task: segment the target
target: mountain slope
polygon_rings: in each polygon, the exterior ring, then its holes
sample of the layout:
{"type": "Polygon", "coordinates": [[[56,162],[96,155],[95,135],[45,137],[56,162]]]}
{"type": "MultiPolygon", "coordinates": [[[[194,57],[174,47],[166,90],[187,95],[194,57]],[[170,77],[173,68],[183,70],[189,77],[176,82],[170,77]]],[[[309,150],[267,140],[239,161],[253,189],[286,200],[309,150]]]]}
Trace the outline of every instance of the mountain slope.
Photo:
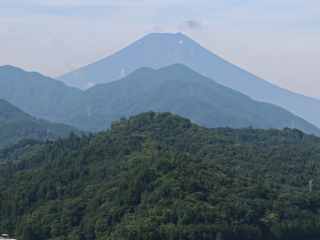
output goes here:
{"type": "Polygon", "coordinates": [[[238,173],[251,175],[268,182],[288,185],[301,188],[307,190],[309,186],[309,181],[313,180],[313,190],[320,190],[320,163],[318,160],[320,157],[320,138],[312,135],[307,135],[296,129],[289,129],[277,130],[273,129],[263,130],[259,129],[255,130],[251,128],[244,129],[216,128],[211,129],[202,127],[192,124],[190,120],[167,112],[163,113],[157,113],[150,111],[148,112],[139,114],[128,119],[121,119],[112,123],[109,133],[112,137],[137,136],[150,136],[180,151],[187,152],[197,156],[206,162],[211,162],[233,170],[238,173]]]}
{"type": "Polygon", "coordinates": [[[320,128],[320,113],[314,109],[320,109],[320,100],[294,93],[272,84],[244,70],[237,67],[204,48],[186,36],[180,33],[174,34],[166,34],[152,33],[134,43],[120,51],[110,56],[57,78],[70,86],[86,89],[89,83],[104,83],[116,80],[125,75],[127,75],[141,67],[151,67],[156,69],[176,63],[181,63],[201,74],[212,79],[217,82],[247,95],[255,100],[274,104],[280,106],[301,117],[320,128]]]}
{"type": "MultiPolygon", "coordinates": [[[[238,143],[232,139],[214,134],[208,129],[194,125],[187,119],[167,113],[148,112],[134,116],[127,120],[121,119],[113,124],[111,131],[79,137],[71,134],[68,138],[50,141],[25,154],[17,160],[9,161],[0,164],[0,196],[1,208],[0,231],[7,232],[19,239],[32,240],[59,239],[146,239],[150,240],[169,239],[203,240],[212,239],[238,240],[245,239],[299,240],[316,239],[320,232],[319,222],[320,218],[319,187],[310,192],[303,184],[293,188],[291,181],[280,184],[258,180],[253,176],[238,174],[241,170],[249,172],[267,163],[272,166],[273,160],[277,159],[293,163],[300,159],[291,159],[291,155],[278,148],[265,148],[238,143]],[[230,169],[220,167],[212,162],[218,161],[230,165],[230,169]],[[205,156],[201,157],[204,153],[212,153],[205,156]],[[214,151],[203,151],[209,148],[214,151]]],[[[296,172],[306,174],[314,173],[318,177],[319,165],[316,161],[313,169],[308,163],[292,164],[287,172],[280,172],[276,165],[270,170],[271,174],[275,171],[280,181],[288,176],[295,181],[298,175],[289,174],[294,166],[296,172]],[[300,166],[304,164],[308,168],[306,172],[300,166]]],[[[308,156],[320,151],[319,149],[304,149],[308,156]]],[[[270,174],[261,174],[266,180],[270,174]]],[[[273,129],[264,131],[272,134],[273,129]]]]}
{"type": "Polygon", "coordinates": [[[0,66],[0,81],[1,85],[0,92],[0,98],[4,99],[31,115],[37,117],[48,119],[47,116],[50,112],[57,110],[57,106],[60,104],[68,104],[69,98],[82,93],[79,89],[68,87],[63,83],[59,81],[55,81],[52,79],[35,72],[26,72],[18,68],[10,66],[0,66]]]}
{"type": "Polygon", "coordinates": [[[252,126],[255,128],[267,128],[271,127],[281,129],[284,127],[291,127],[293,123],[298,128],[308,133],[313,133],[319,136],[320,130],[300,118],[279,107],[270,104],[257,102],[238,92],[216,83],[210,79],[204,77],[190,69],[180,64],[176,64],[155,71],[150,68],[143,68],[138,70],[126,77],[117,81],[106,84],[100,84],[85,91],[83,97],[75,100],[73,104],[73,110],[67,110],[64,114],[71,112],[76,114],[69,114],[65,121],[70,124],[77,123],[77,127],[88,129],[89,125],[93,125],[98,124],[96,130],[102,130],[106,125],[123,116],[129,116],[150,110],[159,112],[168,111],[175,113],[188,118],[197,124],[209,127],[227,126],[236,127],[252,126]],[[90,116],[88,116],[88,110],[82,106],[90,106],[90,116]]]}
{"type": "Polygon", "coordinates": [[[142,68],[127,76],[117,81],[105,84],[100,84],[84,91],[66,86],[62,83],[35,73],[30,73],[11,67],[0,68],[0,81],[6,87],[6,91],[0,90],[0,96],[16,102],[18,107],[27,112],[31,112],[36,116],[47,119],[53,122],[59,122],[71,125],[89,131],[98,131],[107,129],[111,122],[124,116],[128,116],[151,110],[156,111],[170,111],[190,119],[197,124],[209,127],[243,127],[252,126],[256,128],[271,128],[296,127],[308,133],[320,134],[319,129],[300,118],[279,107],[270,104],[257,102],[238,92],[218,84],[211,80],[180,64],[176,64],[156,70],[149,68],[142,68]]]}
{"type": "Polygon", "coordinates": [[[16,107],[11,104],[7,101],[3,99],[0,99],[0,121],[16,119],[22,119],[20,118],[32,120],[35,119],[28,114],[22,111],[16,107]]]}
{"type": "Polygon", "coordinates": [[[73,127],[63,124],[51,123],[45,120],[41,119],[37,120],[37,119],[29,115],[12,105],[8,102],[6,100],[0,99],[0,149],[23,138],[32,138],[40,140],[53,139],[60,137],[67,137],[72,130],[77,134],[81,134],[81,131],[73,127]]]}

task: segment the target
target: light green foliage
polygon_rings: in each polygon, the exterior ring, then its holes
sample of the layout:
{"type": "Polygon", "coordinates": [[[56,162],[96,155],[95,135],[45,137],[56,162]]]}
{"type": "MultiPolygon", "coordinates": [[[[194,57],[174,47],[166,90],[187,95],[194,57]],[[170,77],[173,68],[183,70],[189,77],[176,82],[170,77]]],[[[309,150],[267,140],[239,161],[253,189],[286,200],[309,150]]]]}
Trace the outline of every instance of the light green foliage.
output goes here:
{"type": "Polygon", "coordinates": [[[220,231],[217,235],[216,240],[223,240],[224,239],[222,234],[220,231]]]}

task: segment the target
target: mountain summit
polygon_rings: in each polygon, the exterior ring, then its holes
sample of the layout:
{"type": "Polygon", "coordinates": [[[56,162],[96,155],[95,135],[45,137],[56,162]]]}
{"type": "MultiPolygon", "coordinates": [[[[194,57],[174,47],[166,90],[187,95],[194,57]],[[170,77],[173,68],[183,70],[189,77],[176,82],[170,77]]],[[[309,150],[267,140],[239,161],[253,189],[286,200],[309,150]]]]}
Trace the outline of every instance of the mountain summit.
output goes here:
{"type": "Polygon", "coordinates": [[[144,37],[118,52],[110,56],[57,78],[70,86],[85,89],[94,84],[111,82],[123,77],[141,67],[151,67],[156,69],[176,63],[180,63],[221,84],[241,92],[258,101],[271,103],[282,107],[316,125],[320,128],[320,113],[314,109],[320,109],[320,100],[294,93],[270,83],[228,62],[204,48],[191,39],[181,33],[171,34],[167,33],[163,34],[157,33],[153,33],[144,37]]]}
{"type": "Polygon", "coordinates": [[[137,41],[129,46],[114,54],[101,60],[79,69],[59,77],[56,79],[63,81],[66,85],[76,87],[82,89],[86,89],[94,84],[112,82],[129,74],[141,67],[149,67],[156,69],[174,64],[175,63],[181,63],[188,66],[189,65],[184,63],[184,59],[191,59],[198,55],[200,56],[208,51],[186,36],[180,33],[174,34],[168,34],[152,33],[137,41]]]}

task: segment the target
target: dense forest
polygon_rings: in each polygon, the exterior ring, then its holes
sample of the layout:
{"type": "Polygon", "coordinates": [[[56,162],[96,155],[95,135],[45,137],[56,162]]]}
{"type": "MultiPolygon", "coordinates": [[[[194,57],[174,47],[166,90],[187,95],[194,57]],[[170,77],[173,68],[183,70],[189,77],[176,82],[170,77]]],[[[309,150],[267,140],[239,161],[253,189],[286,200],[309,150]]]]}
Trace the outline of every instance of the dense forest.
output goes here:
{"type": "Polygon", "coordinates": [[[110,130],[93,134],[78,136],[72,132],[66,138],[43,142],[30,139],[23,140],[0,151],[0,231],[7,232],[19,240],[72,239],[210,239],[218,240],[255,239],[290,239],[295,240],[316,239],[320,233],[320,200],[319,171],[320,139],[314,136],[306,134],[296,129],[270,130],[257,130],[250,128],[237,129],[225,128],[211,129],[197,126],[189,120],[167,112],[157,113],[151,111],[128,118],[123,118],[112,123],[110,130]],[[309,181],[314,181],[310,190],[309,181]]]}
{"type": "Polygon", "coordinates": [[[151,136],[160,141],[171,146],[180,151],[191,153],[207,162],[215,163],[221,166],[233,169],[242,174],[248,174],[268,182],[284,184],[296,187],[308,188],[309,181],[312,179],[314,188],[320,189],[320,177],[317,169],[320,169],[320,138],[313,135],[306,134],[297,129],[284,128],[283,130],[278,130],[274,129],[264,130],[248,128],[237,129],[225,128],[217,128],[213,129],[201,127],[191,123],[189,119],[178,117],[170,113],[155,114],[154,111],[134,116],[129,119],[123,118],[112,123],[110,134],[114,136],[139,135],[146,135],[151,136]]]}

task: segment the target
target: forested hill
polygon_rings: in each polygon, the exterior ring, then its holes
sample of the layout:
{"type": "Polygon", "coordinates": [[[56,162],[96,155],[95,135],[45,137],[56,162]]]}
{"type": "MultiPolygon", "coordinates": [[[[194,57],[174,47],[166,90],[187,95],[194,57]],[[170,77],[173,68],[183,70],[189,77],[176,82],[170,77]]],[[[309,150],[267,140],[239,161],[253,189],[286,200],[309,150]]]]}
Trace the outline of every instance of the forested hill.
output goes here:
{"type": "Polygon", "coordinates": [[[292,130],[287,128],[280,130],[271,129],[267,130],[238,129],[224,128],[213,129],[201,127],[191,123],[189,119],[183,118],[168,112],[164,113],[157,113],[150,111],[150,112],[139,114],[128,119],[124,118],[112,123],[111,127],[110,134],[115,136],[138,135],[148,135],[175,148],[180,151],[184,151],[195,155],[207,162],[213,162],[222,166],[234,169],[243,174],[249,174],[261,179],[274,183],[284,184],[296,187],[308,188],[309,179],[314,181],[313,187],[320,190],[320,176],[317,171],[320,171],[320,138],[307,134],[295,129],[292,130]],[[224,136],[221,134],[228,135],[233,137],[224,136]]]}
{"type": "MultiPolygon", "coordinates": [[[[28,148],[22,156],[16,158],[13,153],[26,148],[26,143],[22,142],[4,152],[0,152],[0,198],[1,208],[0,231],[6,232],[18,239],[30,240],[65,239],[209,239],[217,240],[264,239],[302,240],[316,238],[320,233],[320,194],[318,184],[313,185],[313,191],[309,192],[308,183],[310,177],[317,183],[319,145],[306,143],[313,140],[313,136],[302,134],[305,144],[295,144],[287,145],[280,141],[274,144],[269,143],[264,146],[250,142],[240,142],[234,138],[220,135],[215,130],[196,126],[187,119],[168,113],[157,113],[149,111],[127,119],[123,118],[113,123],[111,130],[79,137],[71,132],[68,138],[48,141],[40,146],[36,142],[30,143],[34,148],[28,148]],[[297,171],[302,178],[297,177],[297,171]]],[[[285,129],[286,134],[278,133],[289,142],[296,135],[295,130],[285,129]]],[[[265,130],[264,135],[273,134],[272,130],[265,130]]]]}
{"type": "Polygon", "coordinates": [[[24,70],[11,66],[8,65],[4,66],[0,66],[0,81],[1,85],[0,92],[0,98],[7,100],[9,102],[25,112],[29,113],[30,115],[46,119],[51,121],[53,120],[46,117],[46,116],[55,109],[61,103],[67,104],[70,96],[75,97],[83,92],[79,89],[68,87],[63,83],[42,75],[36,72],[25,72],[24,70]]]}
{"type": "Polygon", "coordinates": [[[63,124],[51,123],[45,120],[41,119],[37,119],[22,111],[5,100],[0,98],[0,149],[10,144],[18,141],[23,138],[32,138],[44,141],[48,139],[55,139],[61,137],[67,137],[70,132],[73,131],[80,135],[81,131],[73,127],[63,124]]]}
{"type": "Polygon", "coordinates": [[[258,146],[265,147],[288,145],[293,145],[308,148],[314,147],[319,149],[320,145],[320,138],[312,134],[307,134],[298,129],[284,128],[281,130],[271,128],[267,130],[261,129],[253,129],[252,127],[242,128],[218,127],[220,128],[208,128],[200,127],[195,124],[192,124],[190,120],[173,114],[169,112],[159,113],[148,111],[150,112],[143,113],[133,116],[128,119],[124,117],[117,121],[114,121],[111,125],[111,132],[122,135],[133,134],[145,134],[163,138],[167,138],[169,136],[180,136],[182,133],[186,135],[185,128],[192,132],[195,129],[201,129],[201,133],[211,137],[220,137],[225,136],[235,140],[236,141],[246,143],[251,143],[258,146]],[[174,130],[173,133],[170,129],[174,130]]]}
{"type": "Polygon", "coordinates": [[[301,131],[297,129],[284,128],[281,130],[273,129],[269,129],[268,131],[260,129],[253,129],[252,127],[246,128],[242,128],[234,129],[226,127],[228,128],[215,128],[210,130],[220,135],[226,136],[234,138],[238,141],[248,143],[252,143],[262,147],[285,145],[293,145],[310,148],[313,147],[317,148],[320,147],[320,138],[312,134],[306,134],[301,131]]]}
{"type": "Polygon", "coordinates": [[[26,119],[33,120],[35,119],[28,114],[22,111],[5,100],[0,98],[0,121],[11,119],[26,119]]]}

